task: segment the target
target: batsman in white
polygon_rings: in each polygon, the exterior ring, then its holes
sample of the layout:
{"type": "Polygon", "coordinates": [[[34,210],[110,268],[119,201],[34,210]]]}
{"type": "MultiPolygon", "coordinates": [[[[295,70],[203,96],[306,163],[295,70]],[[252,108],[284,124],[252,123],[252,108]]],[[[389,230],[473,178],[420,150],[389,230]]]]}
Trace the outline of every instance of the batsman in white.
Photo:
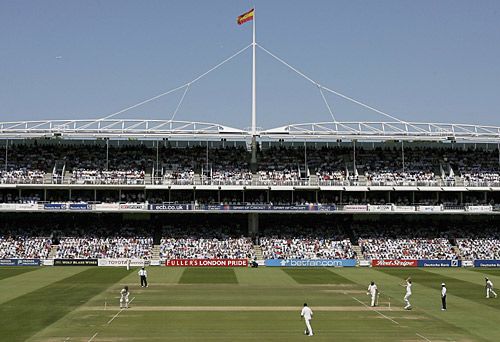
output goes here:
{"type": "Polygon", "coordinates": [[[367,295],[370,295],[371,297],[371,307],[377,306],[378,304],[378,298],[379,292],[377,286],[374,282],[375,281],[371,281],[370,285],[368,286],[367,295]]]}
{"type": "Polygon", "coordinates": [[[493,289],[493,284],[490,279],[486,277],[485,279],[486,283],[485,288],[486,286],[486,298],[490,298],[490,295],[492,295],[496,298],[497,298],[497,294],[496,293],[493,289]]]}
{"type": "Polygon", "coordinates": [[[412,294],[412,289],[411,291],[412,286],[412,282],[410,277],[406,279],[406,284],[400,284],[401,286],[406,288],[406,293],[404,299],[405,305],[404,309],[407,310],[411,310],[411,303],[410,305],[409,299],[412,294]]]}
{"type": "Polygon", "coordinates": [[[128,308],[129,300],[129,294],[128,286],[124,286],[124,287],[120,292],[120,308],[128,308]]]}
{"type": "Polygon", "coordinates": [[[306,331],[305,329],[304,333],[309,336],[313,336],[313,331],[310,322],[312,318],[313,314],[313,312],[307,305],[305,302],[302,310],[301,313],[301,318],[303,317],[305,321],[306,327],[306,331]]]}

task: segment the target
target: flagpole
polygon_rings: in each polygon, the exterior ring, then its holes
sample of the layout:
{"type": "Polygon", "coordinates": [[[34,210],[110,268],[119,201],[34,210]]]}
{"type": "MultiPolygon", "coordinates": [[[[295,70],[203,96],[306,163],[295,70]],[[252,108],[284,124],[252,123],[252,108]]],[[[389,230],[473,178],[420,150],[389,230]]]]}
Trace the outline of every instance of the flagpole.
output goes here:
{"type": "Polygon", "coordinates": [[[256,134],[256,21],[255,8],[254,6],[253,25],[252,24],[253,29],[252,53],[253,58],[252,61],[252,135],[255,136],[256,134]]]}

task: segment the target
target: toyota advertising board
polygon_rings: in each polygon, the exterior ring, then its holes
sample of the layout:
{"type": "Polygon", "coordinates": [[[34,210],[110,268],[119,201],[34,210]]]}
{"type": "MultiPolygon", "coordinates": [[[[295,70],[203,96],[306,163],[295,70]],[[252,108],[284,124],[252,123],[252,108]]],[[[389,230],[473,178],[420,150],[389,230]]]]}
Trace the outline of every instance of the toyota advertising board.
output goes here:
{"type": "Polygon", "coordinates": [[[134,267],[142,267],[151,265],[149,260],[137,259],[117,258],[113,259],[111,258],[107,258],[105,259],[98,259],[98,266],[113,267],[126,267],[129,263],[129,266],[134,267]]]}

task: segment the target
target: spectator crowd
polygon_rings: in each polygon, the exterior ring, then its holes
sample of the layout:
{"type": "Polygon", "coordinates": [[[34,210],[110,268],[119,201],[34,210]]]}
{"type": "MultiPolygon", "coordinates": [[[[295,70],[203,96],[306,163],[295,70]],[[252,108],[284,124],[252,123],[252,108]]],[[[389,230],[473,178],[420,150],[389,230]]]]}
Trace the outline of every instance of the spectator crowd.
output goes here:
{"type": "Polygon", "coordinates": [[[18,258],[37,259],[47,259],[51,250],[51,239],[44,237],[32,237],[20,236],[16,237],[8,236],[0,236],[0,259],[18,258]]]}
{"type": "Polygon", "coordinates": [[[326,238],[284,238],[260,237],[260,244],[264,259],[352,259],[356,256],[349,239],[345,239],[339,241],[326,238]]]}
{"type": "Polygon", "coordinates": [[[63,237],[57,247],[56,258],[84,259],[91,258],[120,258],[143,259],[151,259],[152,255],[153,241],[152,237],[131,237],[129,238],[121,237],[101,238],[93,237],[63,237]]]}

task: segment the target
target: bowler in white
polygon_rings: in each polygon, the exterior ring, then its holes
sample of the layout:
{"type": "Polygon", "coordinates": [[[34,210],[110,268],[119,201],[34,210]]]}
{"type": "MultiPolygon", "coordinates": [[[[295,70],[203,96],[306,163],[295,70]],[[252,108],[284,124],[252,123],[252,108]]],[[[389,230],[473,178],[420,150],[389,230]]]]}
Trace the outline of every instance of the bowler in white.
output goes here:
{"type": "Polygon", "coordinates": [[[409,301],[409,299],[412,294],[412,282],[410,278],[409,277],[406,281],[406,284],[402,284],[401,286],[406,287],[406,293],[404,297],[405,306],[404,309],[407,310],[411,310],[411,305],[409,301]]]}
{"type": "Polygon", "coordinates": [[[313,336],[313,331],[310,322],[312,318],[313,314],[313,312],[307,305],[305,302],[303,308],[301,312],[301,317],[303,317],[305,321],[306,327],[306,332],[305,330],[306,335],[311,336],[313,336]]]}

